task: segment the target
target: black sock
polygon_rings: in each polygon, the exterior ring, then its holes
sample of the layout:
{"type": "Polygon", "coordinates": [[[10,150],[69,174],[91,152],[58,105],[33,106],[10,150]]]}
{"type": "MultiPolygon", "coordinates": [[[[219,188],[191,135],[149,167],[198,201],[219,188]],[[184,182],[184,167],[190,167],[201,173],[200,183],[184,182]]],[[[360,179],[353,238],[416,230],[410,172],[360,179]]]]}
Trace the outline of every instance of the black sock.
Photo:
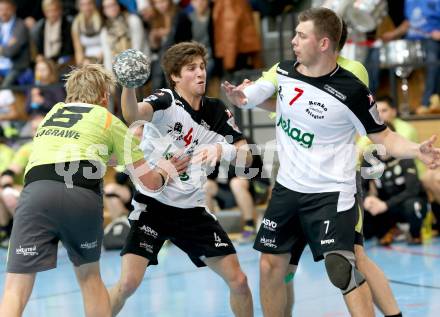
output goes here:
{"type": "Polygon", "coordinates": [[[250,219],[252,220],[246,220],[245,222],[245,226],[255,227],[255,225],[254,220],[250,219]]]}
{"type": "Polygon", "coordinates": [[[399,314],[391,315],[387,315],[383,317],[402,317],[403,316],[401,312],[397,313],[399,314]]]}

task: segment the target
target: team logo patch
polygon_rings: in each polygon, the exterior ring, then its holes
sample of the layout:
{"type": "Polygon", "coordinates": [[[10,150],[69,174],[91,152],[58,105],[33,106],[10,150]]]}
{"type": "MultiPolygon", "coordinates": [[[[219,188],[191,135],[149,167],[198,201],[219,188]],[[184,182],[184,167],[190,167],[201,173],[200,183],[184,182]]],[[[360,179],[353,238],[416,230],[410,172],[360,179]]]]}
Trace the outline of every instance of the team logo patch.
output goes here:
{"type": "Polygon", "coordinates": [[[80,248],[85,249],[93,249],[98,247],[98,242],[96,239],[95,241],[89,242],[86,241],[86,242],[81,243],[80,248]]]}
{"type": "Polygon", "coordinates": [[[300,130],[301,129],[295,127],[291,127],[291,123],[290,119],[285,120],[281,115],[277,124],[277,127],[280,127],[285,134],[293,140],[303,147],[307,148],[311,148],[314,138],[314,134],[312,133],[304,132],[300,130]]]}
{"type": "Polygon", "coordinates": [[[205,129],[210,130],[210,126],[207,122],[202,119],[201,118],[201,123],[199,124],[205,128],[205,129]]]}
{"type": "Polygon", "coordinates": [[[34,256],[39,255],[39,252],[37,250],[37,249],[36,245],[32,246],[33,247],[29,247],[23,248],[20,244],[19,248],[16,249],[16,253],[17,255],[30,256],[34,256]]]}
{"type": "Polygon", "coordinates": [[[274,221],[266,218],[263,218],[262,223],[265,229],[272,231],[276,231],[277,226],[278,226],[277,222],[274,221]]]}
{"type": "Polygon", "coordinates": [[[152,253],[153,253],[153,246],[145,242],[140,242],[139,247],[146,250],[147,252],[152,253]]]}
{"type": "Polygon", "coordinates": [[[331,86],[327,84],[325,84],[324,87],[324,89],[337,98],[343,101],[347,99],[347,96],[343,94],[342,93],[331,86]]]}
{"type": "Polygon", "coordinates": [[[229,245],[226,243],[222,242],[222,241],[219,235],[217,235],[214,231],[214,235],[215,247],[226,247],[229,245]]]}
{"type": "Polygon", "coordinates": [[[276,244],[276,240],[274,237],[273,239],[267,238],[263,236],[262,238],[261,236],[260,243],[261,243],[266,247],[273,248],[277,248],[278,246],[276,244]]]}
{"type": "Polygon", "coordinates": [[[334,244],[335,242],[335,240],[333,239],[325,239],[327,240],[323,240],[319,241],[321,242],[321,245],[327,245],[334,244]]]}
{"type": "Polygon", "coordinates": [[[315,119],[324,119],[325,116],[324,115],[328,110],[328,109],[325,105],[325,104],[315,101],[309,101],[309,106],[305,111],[308,115],[315,119]]]}
{"type": "Polygon", "coordinates": [[[169,128],[167,131],[167,132],[174,140],[179,141],[183,139],[183,124],[180,122],[175,122],[174,127],[168,126],[169,128]]]}
{"type": "Polygon", "coordinates": [[[144,225],[141,227],[138,228],[146,235],[154,237],[152,238],[156,238],[158,237],[158,233],[150,227],[145,225],[144,225]]]}

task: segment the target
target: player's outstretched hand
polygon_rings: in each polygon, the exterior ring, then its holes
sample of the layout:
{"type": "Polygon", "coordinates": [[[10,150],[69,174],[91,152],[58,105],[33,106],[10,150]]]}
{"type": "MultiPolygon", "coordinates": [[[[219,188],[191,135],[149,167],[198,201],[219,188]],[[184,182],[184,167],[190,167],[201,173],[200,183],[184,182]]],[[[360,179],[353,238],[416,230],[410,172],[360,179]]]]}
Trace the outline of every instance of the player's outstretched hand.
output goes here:
{"type": "Polygon", "coordinates": [[[428,168],[433,169],[440,167],[440,148],[438,148],[434,147],[434,143],[435,143],[437,139],[437,135],[432,135],[431,138],[424,142],[420,144],[419,151],[420,149],[420,153],[418,158],[428,166],[428,168]]]}
{"type": "Polygon", "coordinates": [[[218,144],[210,144],[202,146],[200,148],[195,151],[193,157],[191,161],[192,164],[199,164],[204,165],[215,166],[216,164],[220,159],[222,154],[222,149],[220,145],[218,144]]]}
{"type": "Polygon", "coordinates": [[[244,88],[243,83],[240,85],[238,87],[232,84],[227,81],[224,81],[221,85],[222,89],[223,89],[228,100],[234,105],[239,107],[243,106],[247,104],[248,100],[246,96],[243,91],[244,88]]]}

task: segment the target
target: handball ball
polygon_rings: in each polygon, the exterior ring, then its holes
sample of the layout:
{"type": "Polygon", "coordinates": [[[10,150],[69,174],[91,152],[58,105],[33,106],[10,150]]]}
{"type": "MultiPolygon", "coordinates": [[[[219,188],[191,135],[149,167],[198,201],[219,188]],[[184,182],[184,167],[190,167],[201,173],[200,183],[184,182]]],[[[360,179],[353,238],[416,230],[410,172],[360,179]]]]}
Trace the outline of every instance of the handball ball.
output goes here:
{"type": "Polygon", "coordinates": [[[128,49],[121,53],[116,56],[113,61],[113,71],[119,84],[125,87],[132,88],[136,88],[144,85],[148,78],[150,74],[150,60],[145,54],[138,50],[132,49],[128,49]]]}

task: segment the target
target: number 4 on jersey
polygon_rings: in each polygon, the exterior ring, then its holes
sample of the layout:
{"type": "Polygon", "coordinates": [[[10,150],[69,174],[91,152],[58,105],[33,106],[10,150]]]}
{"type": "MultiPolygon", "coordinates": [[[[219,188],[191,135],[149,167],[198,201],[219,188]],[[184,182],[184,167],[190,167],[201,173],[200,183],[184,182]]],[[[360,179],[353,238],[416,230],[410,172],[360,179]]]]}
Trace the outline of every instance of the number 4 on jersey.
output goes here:
{"type": "Polygon", "coordinates": [[[299,88],[295,87],[294,89],[297,93],[294,97],[289,103],[290,106],[292,106],[295,101],[303,94],[304,90],[303,90],[299,88]]]}

